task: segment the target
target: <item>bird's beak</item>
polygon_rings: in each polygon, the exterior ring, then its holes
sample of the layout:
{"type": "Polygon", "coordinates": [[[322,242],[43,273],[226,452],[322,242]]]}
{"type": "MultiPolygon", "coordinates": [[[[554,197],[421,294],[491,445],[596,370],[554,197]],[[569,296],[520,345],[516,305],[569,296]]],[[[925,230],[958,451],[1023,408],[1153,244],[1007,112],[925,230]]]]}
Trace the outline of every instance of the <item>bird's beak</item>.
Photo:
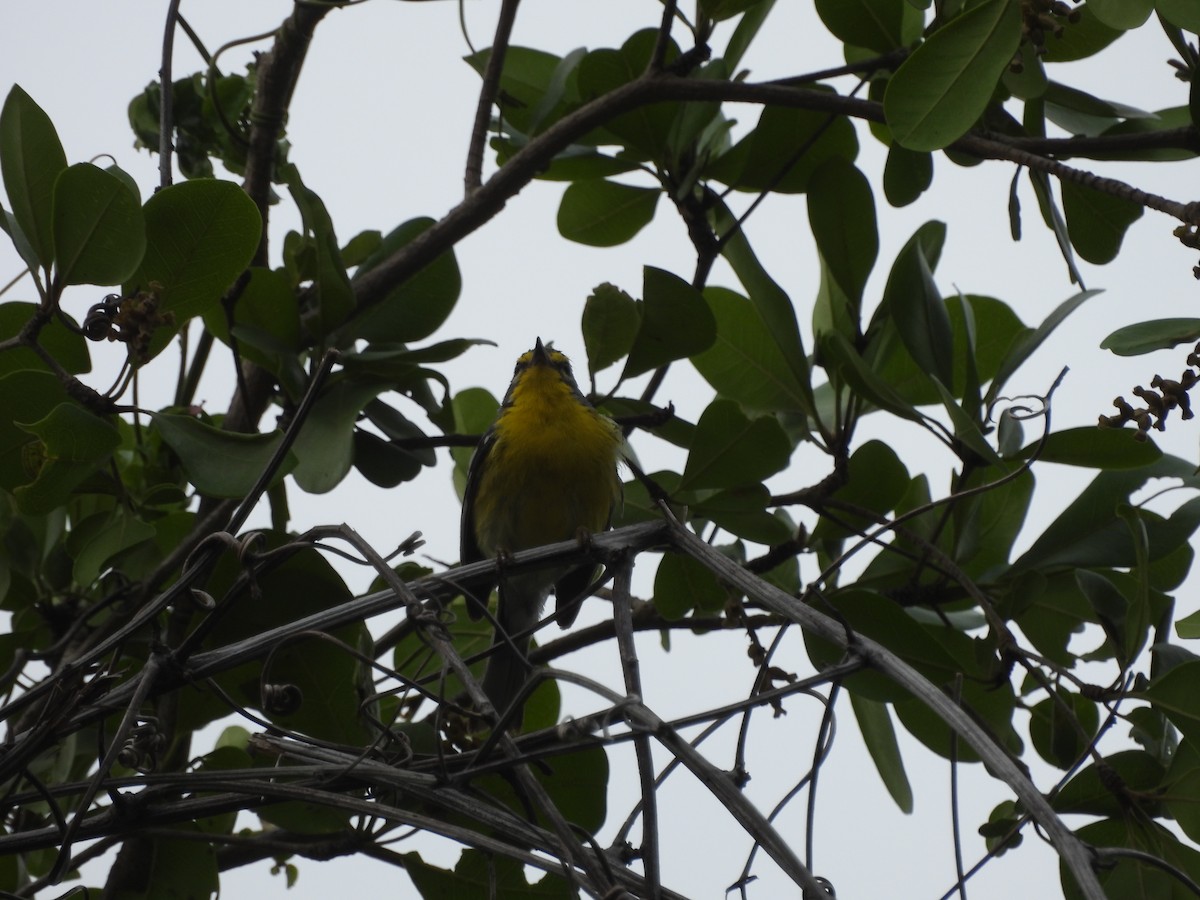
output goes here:
{"type": "Polygon", "coordinates": [[[531,362],[535,365],[549,365],[549,359],[540,337],[538,337],[532,352],[531,362]]]}

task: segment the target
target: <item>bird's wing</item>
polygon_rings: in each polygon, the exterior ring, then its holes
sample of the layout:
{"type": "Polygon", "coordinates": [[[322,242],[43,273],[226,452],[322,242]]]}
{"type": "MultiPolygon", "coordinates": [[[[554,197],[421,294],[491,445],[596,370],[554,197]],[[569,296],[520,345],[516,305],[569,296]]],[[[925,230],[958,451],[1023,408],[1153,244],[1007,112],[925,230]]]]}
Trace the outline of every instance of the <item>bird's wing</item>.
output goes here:
{"type": "MultiPolygon", "coordinates": [[[[475,523],[475,502],[486,459],[495,443],[495,434],[489,431],[480,442],[470,462],[464,493],[460,530],[460,564],[475,562],[486,558],[478,544],[475,523]]],[[[484,577],[460,583],[467,598],[467,609],[472,619],[478,619],[484,614],[481,606],[486,606],[488,598],[497,583],[493,577],[484,577]]]]}

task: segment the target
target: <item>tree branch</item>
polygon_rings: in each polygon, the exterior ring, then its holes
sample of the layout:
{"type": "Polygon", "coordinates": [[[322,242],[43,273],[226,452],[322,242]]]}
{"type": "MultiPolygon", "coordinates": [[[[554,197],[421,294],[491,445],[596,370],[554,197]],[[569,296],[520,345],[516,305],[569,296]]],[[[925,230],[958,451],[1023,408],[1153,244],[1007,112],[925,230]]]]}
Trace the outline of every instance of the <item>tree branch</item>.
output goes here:
{"type": "Polygon", "coordinates": [[[1105,895],[1091,868],[1091,853],[1058,816],[1042,794],[1027,776],[975,721],[970,715],[910,666],[880,644],[862,635],[849,635],[842,624],[747,572],[735,562],[723,556],[677,522],[672,521],[670,537],[677,548],[701,563],[720,578],[769,610],[798,624],[805,630],[863,658],[868,664],[908,691],[966,741],[984,762],[985,766],[1011,788],[1037,822],[1045,831],[1088,900],[1103,900],[1105,895]]]}
{"type": "Polygon", "coordinates": [[[497,96],[505,58],[510,41],[517,10],[520,0],[503,0],[491,49],[480,92],[470,139],[464,177],[465,194],[468,198],[480,187],[486,138],[491,118],[491,110],[497,96]]]}
{"type": "MultiPolygon", "coordinates": [[[[641,76],[580,107],[528,141],[491,178],[418,237],[354,280],[359,311],[379,303],[387,293],[500,212],[506,203],[547,167],[557,154],[611,118],[644,105],[664,101],[741,102],[839,114],[871,122],[886,123],[881,103],[786,84],[733,82],[681,77],[667,71],[641,76]]],[[[949,148],[987,159],[1002,159],[1127,198],[1197,225],[1200,219],[1190,207],[1139,190],[1114,179],[1098,177],[1023,149],[1020,145],[1029,139],[966,135],[949,148]]],[[[1046,144],[1048,150],[1058,148],[1076,155],[1129,148],[1132,139],[1126,136],[1112,136],[1107,144],[1100,144],[1101,138],[1077,139],[1046,144]]],[[[1176,147],[1186,138],[1177,130],[1162,133],[1160,146],[1176,147]]],[[[1141,135],[1136,139],[1139,150],[1151,146],[1150,136],[1141,135]]]]}

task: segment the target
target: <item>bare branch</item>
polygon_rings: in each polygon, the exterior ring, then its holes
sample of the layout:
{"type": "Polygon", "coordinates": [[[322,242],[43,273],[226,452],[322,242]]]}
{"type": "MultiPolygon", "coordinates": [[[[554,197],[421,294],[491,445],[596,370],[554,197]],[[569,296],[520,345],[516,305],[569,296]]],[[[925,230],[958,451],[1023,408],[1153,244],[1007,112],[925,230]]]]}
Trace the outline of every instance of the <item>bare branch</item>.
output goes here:
{"type": "Polygon", "coordinates": [[[470,140],[464,177],[465,193],[468,198],[481,186],[483,159],[492,107],[496,101],[499,89],[499,84],[517,10],[520,0],[503,0],[499,13],[496,30],[481,87],[470,140]]]}
{"type": "Polygon", "coordinates": [[[1103,900],[1105,895],[1092,869],[1090,851],[1058,816],[1030,779],[966,712],[915,670],[880,644],[862,635],[854,635],[851,645],[843,625],[746,571],[674,521],[670,534],[676,547],[704,565],[724,581],[773,612],[794,621],[807,631],[860,656],[874,668],[886,675],[917,698],[969,744],[989,769],[1008,784],[1049,837],[1088,900],[1103,900]]]}

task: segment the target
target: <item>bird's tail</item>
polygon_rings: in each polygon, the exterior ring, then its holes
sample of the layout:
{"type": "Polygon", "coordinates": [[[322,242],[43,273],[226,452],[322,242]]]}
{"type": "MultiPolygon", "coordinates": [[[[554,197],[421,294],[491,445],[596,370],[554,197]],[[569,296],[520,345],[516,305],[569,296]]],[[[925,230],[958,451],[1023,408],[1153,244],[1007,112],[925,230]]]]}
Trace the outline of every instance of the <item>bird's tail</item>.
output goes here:
{"type": "MultiPolygon", "coordinates": [[[[526,657],[530,641],[529,632],[539,621],[543,605],[550,590],[543,574],[541,577],[513,577],[501,583],[497,621],[499,630],[493,639],[493,648],[482,682],[482,688],[499,716],[503,717],[517,700],[530,677],[531,668],[526,657]]],[[[518,709],[508,720],[510,727],[520,727],[523,710],[518,709]]]]}
{"type": "MultiPolygon", "coordinates": [[[[510,643],[497,634],[482,683],[482,689],[500,717],[504,718],[506,713],[521,693],[530,674],[530,667],[525,656],[529,645],[529,638],[516,638],[510,643]]],[[[511,726],[518,727],[523,719],[523,710],[517,710],[515,714],[507,720],[511,726]]]]}

